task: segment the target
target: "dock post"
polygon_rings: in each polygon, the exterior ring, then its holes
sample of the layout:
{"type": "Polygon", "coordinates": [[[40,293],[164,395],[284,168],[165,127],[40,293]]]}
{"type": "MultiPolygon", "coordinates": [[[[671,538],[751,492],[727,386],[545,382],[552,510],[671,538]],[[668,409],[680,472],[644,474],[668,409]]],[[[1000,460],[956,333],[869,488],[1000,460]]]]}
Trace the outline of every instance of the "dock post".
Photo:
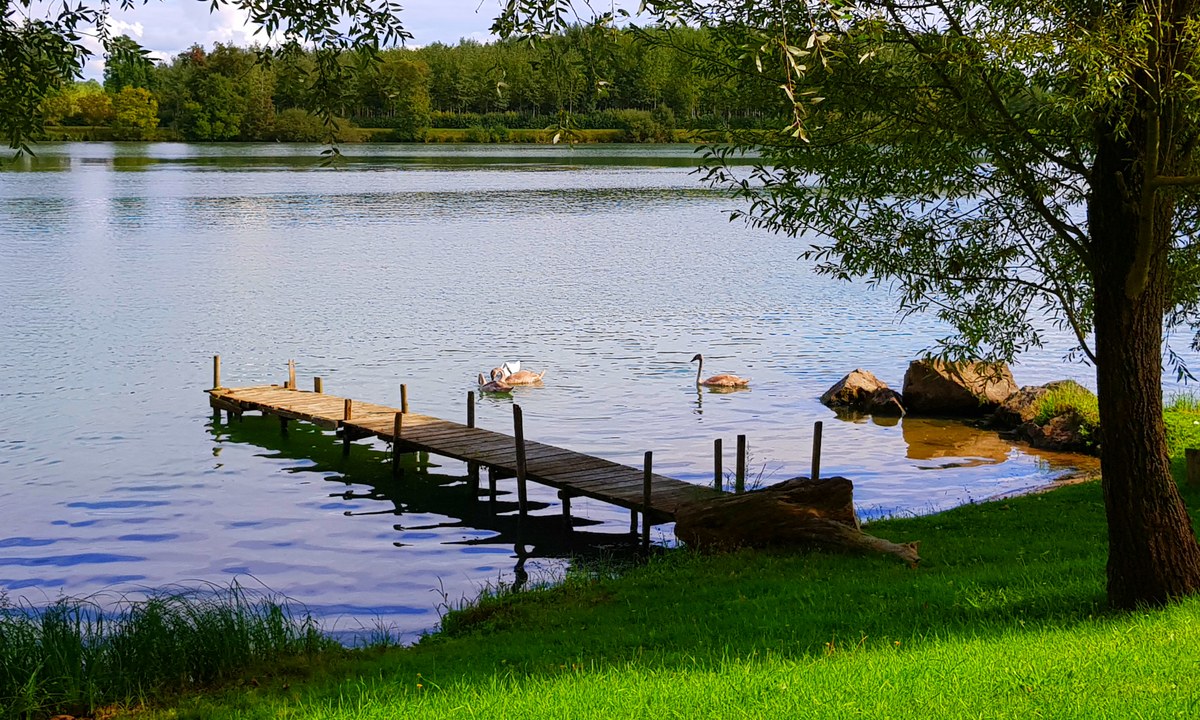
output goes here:
{"type": "Polygon", "coordinates": [[[638,510],[630,508],[630,534],[636,541],[638,530],[638,510]]]}
{"type": "Polygon", "coordinates": [[[523,415],[520,405],[513,404],[515,448],[516,454],[516,476],[518,491],[518,505],[520,518],[524,519],[527,513],[526,455],[525,450],[525,443],[523,431],[523,415]]]}
{"type": "Polygon", "coordinates": [[[288,385],[289,389],[296,390],[298,389],[296,381],[296,368],[294,360],[289,359],[288,364],[288,385]]]}
{"type": "MultiPolygon", "coordinates": [[[[472,500],[478,500],[479,486],[480,482],[479,465],[476,461],[470,461],[467,463],[468,475],[468,483],[472,496],[472,500]]],[[[475,395],[474,391],[469,391],[467,395],[467,428],[475,428],[475,395]]]]}
{"type": "Polygon", "coordinates": [[[348,426],[344,423],[352,419],[352,400],[347,397],[344,401],[343,436],[343,457],[349,457],[351,445],[351,440],[348,426]]]}
{"type": "Polygon", "coordinates": [[[323,394],[323,381],[321,377],[314,377],[314,392],[318,394],[323,394]]]}
{"type": "Polygon", "coordinates": [[[281,429],[281,433],[284,437],[288,437],[288,431],[289,423],[288,418],[281,416],[280,415],[279,420],[281,429]]]}
{"type": "Polygon", "coordinates": [[[737,459],[735,483],[735,493],[740,494],[745,492],[745,486],[747,455],[746,436],[740,433],[737,437],[737,459]]]}
{"type": "Polygon", "coordinates": [[[812,457],[811,481],[819,481],[823,422],[818,420],[814,426],[814,431],[812,457]]]}
{"type": "Polygon", "coordinates": [[[646,451],[644,457],[643,495],[642,512],[641,542],[643,551],[648,553],[650,544],[651,491],[652,477],[652,451],[646,451]]]}
{"type": "Polygon", "coordinates": [[[394,415],[393,438],[393,448],[392,467],[393,477],[399,476],[400,472],[401,437],[402,431],[403,413],[398,412],[394,415]]]}
{"type": "Polygon", "coordinates": [[[494,467],[488,465],[489,495],[489,502],[494,512],[494,506],[497,500],[497,472],[494,467]]]}
{"type": "Polygon", "coordinates": [[[568,533],[574,528],[571,519],[571,494],[565,489],[559,491],[558,495],[561,500],[564,525],[565,529],[568,533]]]}
{"type": "Polygon", "coordinates": [[[220,355],[213,355],[213,388],[218,389],[222,387],[221,382],[221,360],[220,355]]]}
{"type": "Polygon", "coordinates": [[[723,492],[722,461],[722,440],[719,438],[714,440],[714,487],[719,492],[723,492]]]}
{"type": "Polygon", "coordinates": [[[406,384],[401,384],[401,412],[408,414],[409,410],[407,388],[406,384]]]}
{"type": "Polygon", "coordinates": [[[1186,476],[1186,483],[1191,486],[1196,486],[1200,485],[1200,448],[1190,448],[1185,450],[1186,476]]]}

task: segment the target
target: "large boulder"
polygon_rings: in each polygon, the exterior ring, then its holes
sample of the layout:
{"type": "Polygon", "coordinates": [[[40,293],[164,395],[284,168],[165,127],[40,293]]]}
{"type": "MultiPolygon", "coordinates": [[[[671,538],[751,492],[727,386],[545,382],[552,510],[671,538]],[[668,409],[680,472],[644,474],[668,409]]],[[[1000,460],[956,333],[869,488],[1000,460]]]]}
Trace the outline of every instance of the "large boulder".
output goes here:
{"type": "Polygon", "coordinates": [[[906,373],[902,393],[909,413],[943,416],[979,416],[992,411],[1017,390],[1011,371],[1006,363],[954,363],[931,359],[912,361],[906,373]]]}
{"type": "Polygon", "coordinates": [[[820,401],[828,407],[866,414],[899,417],[905,414],[901,395],[890,388],[870,372],[862,369],[856,369],[840,380],[820,397],[820,401]]]}

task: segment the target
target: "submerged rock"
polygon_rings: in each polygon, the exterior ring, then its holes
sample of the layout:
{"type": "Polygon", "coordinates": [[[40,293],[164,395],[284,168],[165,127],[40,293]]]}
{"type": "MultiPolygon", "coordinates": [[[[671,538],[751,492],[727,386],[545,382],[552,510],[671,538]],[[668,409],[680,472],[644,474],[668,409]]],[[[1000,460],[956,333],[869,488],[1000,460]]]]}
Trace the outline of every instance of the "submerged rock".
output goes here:
{"type": "Polygon", "coordinates": [[[902,396],[890,388],[870,372],[862,369],[855,369],[840,380],[820,397],[820,402],[831,408],[847,410],[858,413],[894,417],[899,417],[905,414],[902,396]]]}
{"type": "Polygon", "coordinates": [[[930,415],[959,416],[980,416],[995,409],[1018,389],[1011,371],[1006,363],[954,363],[931,359],[912,361],[905,375],[903,389],[905,405],[909,412],[930,415]]]}

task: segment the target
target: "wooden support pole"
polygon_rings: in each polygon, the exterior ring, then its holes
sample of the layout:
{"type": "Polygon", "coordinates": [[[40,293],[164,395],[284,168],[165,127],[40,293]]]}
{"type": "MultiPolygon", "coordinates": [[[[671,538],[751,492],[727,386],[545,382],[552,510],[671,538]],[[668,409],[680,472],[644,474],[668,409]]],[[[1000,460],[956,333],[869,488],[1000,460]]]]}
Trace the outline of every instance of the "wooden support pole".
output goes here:
{"type": "Polygon", "coordinates": [[[467,406],[466,411],[468,428],[475,428],[475,391],[469,391],[467,395],[467,406]]]}
{"type": "Polygon", "coordinates": [[[527,513],[526,458],[526,451],[523,430],[523,415],[520,405],[513,404],[514,420],[514,431],[516,458],[516,477],[518,489],[518,504],[520,517],[524,518],[527,513]]]}
{"type": "Polygon", "coordinates": [[[221,388],[221,360],[220,355],[213,355],[213,389],[221,388]]]}
{"type": "Polygon", "coordinates": [[[314,377],[314,392],[319,394],[323,394],[323,381],[321,377],[314,377]]]}
{"type": "Polygon", "coordinates": [[[400,464],[401,444],[403,413],[398,412],[394,415],[393,438],[393,451],[392,466],[393,476],[399,476],[400,472],[400,464]]]}
{"type": "Polygon", "coordinates": [[[719,438],[714,440],[714,487],[719,492],[723,492],[722,462],[723,458],[722,443],[722,439],[719,438]]]}
{"type": "Polygon", "coordinates": [[[631,509],[630,522],[630,533],[636,540],[638,529],[638,511],[635,509],[631,509]]]}
{"type": "Polygon", "coordinates": [[[641,540],[643,551],[648,551],[650,543],[651,493],[652,477],[652,451],[646,451],[644,457],[643,493],[642,512],[642,529],[641,540]]]}
{"type": "Polygon", "coordinates": [[[297,390],[296,375],[296,368],[294,360],[288,360],[288,387],[293,390],[297,390]]]}
{"type": "Polygon", "coordinates": [[[343,420],[350,421],[352,418],[353,403],[352,399],[346,398],[344,401],[344,415],[343,420]]]}
{"type": "Polygon", "coordinates": [[[1190,448],[1185,450],[1186,476],[1187,484],[1193,486],[1200,486],[1200,448],[1190,448]]]}
{"type": "Polygon", "coordinates": [[[569,533],[573,528],[571,517],[571,494],[565,490],[560,490],[559,495],[562,505],[562,511],[565,528],[569,533]]]}
{"type": "Polygon", "coordinates": [[[401,411],[408,414],[409,410],[407,388],[406,384],[401,384],[401,411]]]}
{"type": "Polygon", "coordinates": [[[288,434],[288,424],[289,426],[288,418],[281,416],[280,415],[279,419],[281,430],[281,434],[286,437],[288,434]]]}
{"type": "MultiPolygon", "coordinates": [[[[343,456],[348,457],[351,450],[351,439],[348,425],[343,424],[343,456]]],[[[348,421],[352,419],[352,400],[348,398],[344,400],[344,421],[348,421]]]]}
{"type": "Polygon", "coordinates": [[[740,494],[745,492],[745,487],[747,456],[746,436],[740,433],[737,437],[737,452],[735,486],[735,492],[740,494]]]}
{"type": "Polygon", "coordinates": [[[814,481],[819,480],[823,423],[822,421],[817,421],[814,426],[811,479],[814,481]]]}
{"type": "Polygon", "coordinates": [[[489,503],[494,504],[497,499],[497,472],[494,467],[488,465],[489,497],[489,503]]]}

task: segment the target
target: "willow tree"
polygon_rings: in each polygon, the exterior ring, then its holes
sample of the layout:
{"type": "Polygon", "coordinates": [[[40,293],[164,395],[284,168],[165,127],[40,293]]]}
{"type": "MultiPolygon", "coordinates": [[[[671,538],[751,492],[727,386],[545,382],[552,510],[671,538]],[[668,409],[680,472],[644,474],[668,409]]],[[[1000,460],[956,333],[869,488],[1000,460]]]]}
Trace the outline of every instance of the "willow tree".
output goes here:
{"type": "MultiPolygon", "coordinates": [[[[1199,1],[1193,0],[646,0],[643,7],[663,25],[708,27],[722,44],[702,57],[711,73],[752,77],[776,86],[796,122],[786,130],[743,137],[708,154],[708,178],[745,199],[741,214],[757,225],[810,241],[804,253],[824,274],[888,284],[897,291],[902,311],[933,311],[955,329],[940,348],[951,359],[1009,360],[1040,343],[1048,320],[1073,331],[1081,357],[1095,365],[1102,430],[1102,472],[1109,538],[1108,596],[1117,608],[1159,602],[1200,590],[1200,547],[1170,471],[1162,413],[1163,352],[1181,376],[1189,372],[1168,342],[1174,331],[1196,334],[1200,273],[1196,147],[1200,134],[1199,1]],[[743,174],[725,159],[748,148],[761,152],[761,162],[743,174]]],[[[514,34],[540,31],[560,20],[568,3],[551,0],[511,0],[496,29],[514,34]]],[[[1200,334],[1187,338],[1199,350],[1200,334]]]]}

